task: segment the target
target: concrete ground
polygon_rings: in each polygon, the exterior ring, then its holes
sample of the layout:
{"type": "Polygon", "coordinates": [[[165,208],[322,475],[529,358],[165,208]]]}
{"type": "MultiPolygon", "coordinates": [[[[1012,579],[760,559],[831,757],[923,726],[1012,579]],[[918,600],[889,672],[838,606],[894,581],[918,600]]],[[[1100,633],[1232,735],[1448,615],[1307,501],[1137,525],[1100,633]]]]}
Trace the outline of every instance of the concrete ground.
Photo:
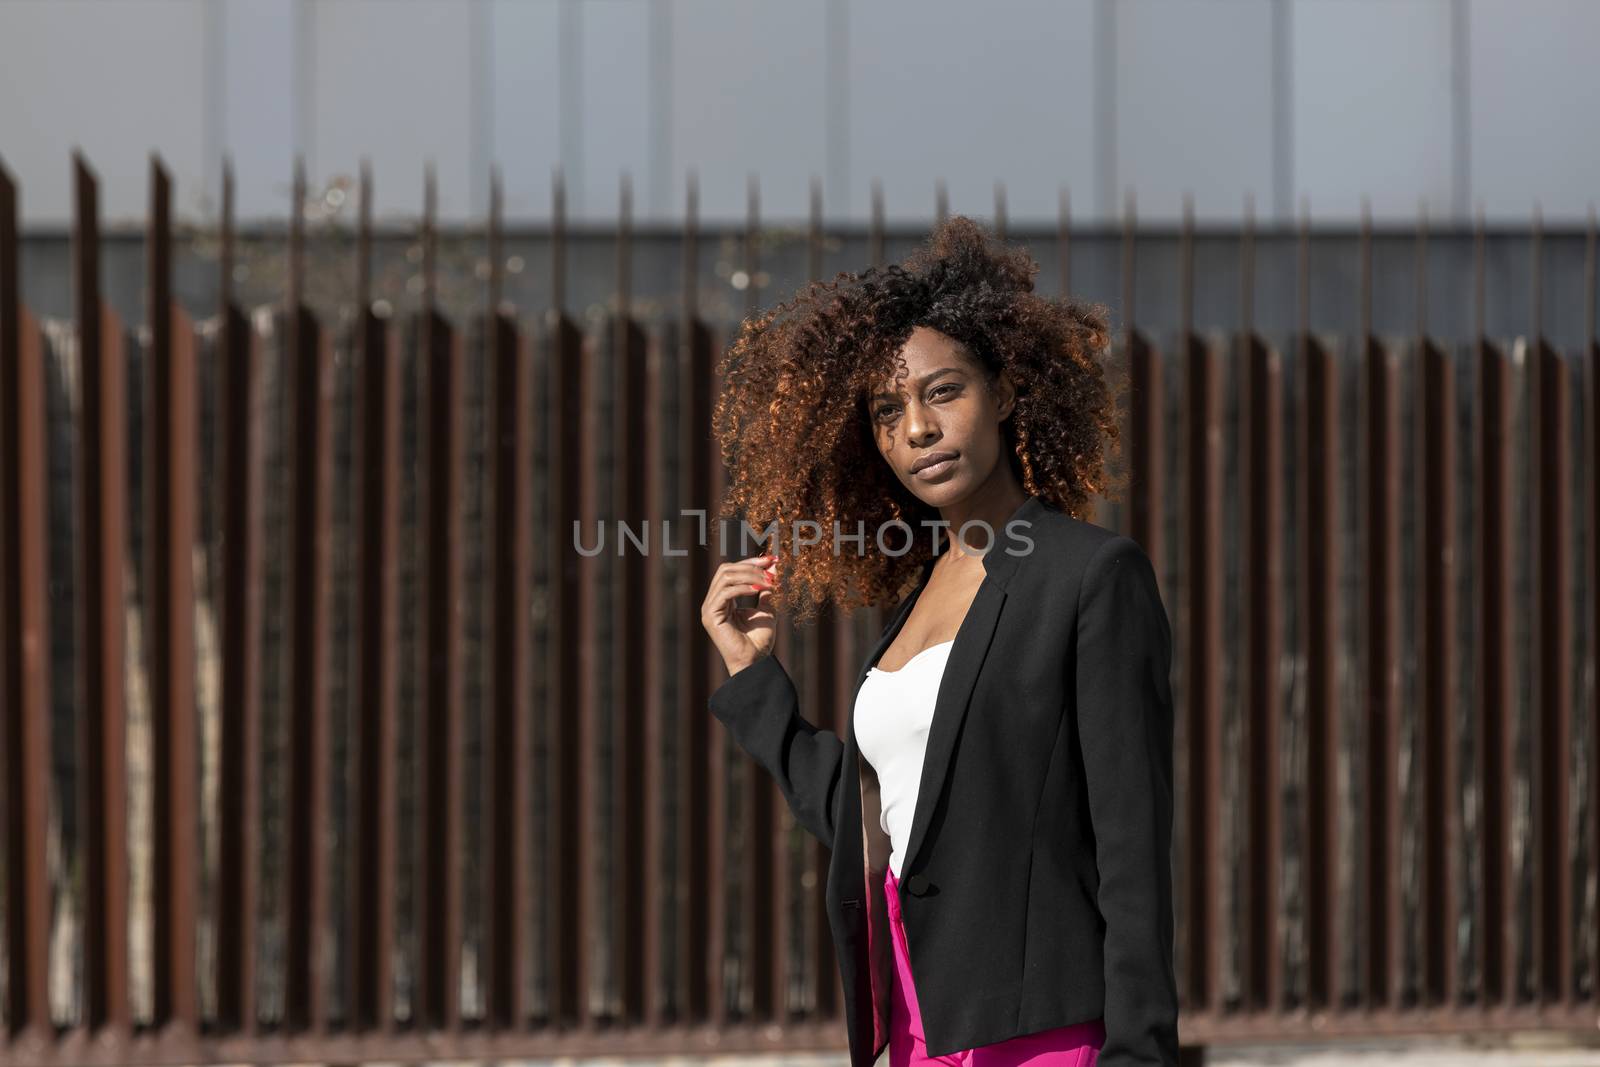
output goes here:
{"type": "MultiPolygon", "coordinates": [[[[1378,1067],[1500,1067],[1600,1067],[1600,1033],[1592,1047],[1575,1046],[1570,1039],[1552,1039],[1533,1034],[1505,1039],[1429,1039],[1347,1042],[1336,1046],[1303,1044],[1241,1047],[1214,1050],[1207,1058],[1208,1067],[1378,1067]]],[[[678,1057],[635,1060],[621,1058],[544,1060],[502,1065],[506,1067],[731,1067],[748,1064],[764,1067],[849,1067],[846,1057],[828,1053],[784,1056],[756,1056],[678,1057]]],[[[889,1067],[886,1052],[876,1067],[889,1067]]]]}

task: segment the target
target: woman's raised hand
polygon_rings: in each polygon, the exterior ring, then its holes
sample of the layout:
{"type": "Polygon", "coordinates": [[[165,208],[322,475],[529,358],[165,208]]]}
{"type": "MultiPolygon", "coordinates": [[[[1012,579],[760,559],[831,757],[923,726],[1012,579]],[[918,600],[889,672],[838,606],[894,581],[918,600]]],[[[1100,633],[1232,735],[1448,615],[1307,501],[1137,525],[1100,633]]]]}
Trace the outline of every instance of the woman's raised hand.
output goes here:
{"type": "Polygon", "coordinates": [[[774,556],[764,555],[722,563],[713,574],[702,608],[702,623],[722,657],[730,676],[771,652],[775,634],[775,617],[770,607],[771,590],[776,577],[774,556]],[[740,608],[735,598],[757,593],[757,605],[753,608],[740,608]]]}

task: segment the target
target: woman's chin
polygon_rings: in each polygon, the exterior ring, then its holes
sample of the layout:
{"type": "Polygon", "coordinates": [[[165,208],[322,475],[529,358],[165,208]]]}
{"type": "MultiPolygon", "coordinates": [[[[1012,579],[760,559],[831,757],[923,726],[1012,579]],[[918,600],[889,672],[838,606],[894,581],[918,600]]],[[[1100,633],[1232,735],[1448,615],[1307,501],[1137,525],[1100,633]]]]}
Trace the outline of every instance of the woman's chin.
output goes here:
{"type": "Polygon", "coordinates": [[[914,495],[924,504],[931,508],[939,509],[958,503],[970,494],[972,488],[965,484],[965,480],[957,476],[934,483],[928,484],[915,483],[910,488],[914,495]]]}

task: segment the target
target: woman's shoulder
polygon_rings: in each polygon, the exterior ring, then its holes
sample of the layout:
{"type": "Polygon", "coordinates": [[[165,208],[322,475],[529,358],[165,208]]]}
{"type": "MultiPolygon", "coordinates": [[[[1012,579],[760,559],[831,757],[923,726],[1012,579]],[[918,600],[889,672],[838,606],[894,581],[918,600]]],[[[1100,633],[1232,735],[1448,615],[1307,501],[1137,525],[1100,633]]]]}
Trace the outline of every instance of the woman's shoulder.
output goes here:
{"type": "Polygon", "coordinates": [[[1045,506],[1034,510],[1025,523],[1019,522],[1004,532],[1013,553],[1022,556],[1039,556],[1038,562],[1057,568],[1062,566],[1085,565],[1106,543],[1117,539],[1132,540],[1115,530],[1045,506]]]}
{"type": "Polygon", "coordinates": [[[1089,576],[1092,567],[1103,569],[1110,563],[1135,560],[1154,569],[1142,545],[1132,537],[1109,527],[1060,512],[1040,509],[1026,529],[1013,531],[1008,550],[1018,557],[1015,562],[1016,576],[1022,582],[1013,584],[1051,598],[1075,594],[1089,576]]]}

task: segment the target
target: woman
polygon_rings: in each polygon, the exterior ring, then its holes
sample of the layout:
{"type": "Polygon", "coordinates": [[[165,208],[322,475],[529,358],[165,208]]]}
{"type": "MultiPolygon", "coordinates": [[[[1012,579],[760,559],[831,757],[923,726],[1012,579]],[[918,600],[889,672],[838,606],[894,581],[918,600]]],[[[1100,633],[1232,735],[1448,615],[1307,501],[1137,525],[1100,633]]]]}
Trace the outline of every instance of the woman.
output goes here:
{"type": "Polygon", "coordinates": [[[731,675],[710,697],[710,710],[776,782],[799,822],[832,850],[824,897],[840,964],[852,1065],[867,1067],[888,1047],[890,1067],[912,1064],[1176,1064],[1177,1047],[1171,882],[1172,766],[1171,632],[1150,560],[1133,540],[1076,517],[1105,488],[1119,415],[1098,358],[1108,339],[1103,313],[1035,295],[1033,261],[957,215],[905,263],[817,284],[745,326],[719,367],[726,382],[714,426],[731,478],[723,509],[773,533],[775,552],[719,566],[703,604],[702,621],[731,675]],[[790,677],[771,653],[778,609],[804,621],[823,605],[891,604],[911,586],[859,673],[848,736],[817,729],[801,715],[790,677]],[[754,609],[736,602],[755,591],[754,609]]]}

